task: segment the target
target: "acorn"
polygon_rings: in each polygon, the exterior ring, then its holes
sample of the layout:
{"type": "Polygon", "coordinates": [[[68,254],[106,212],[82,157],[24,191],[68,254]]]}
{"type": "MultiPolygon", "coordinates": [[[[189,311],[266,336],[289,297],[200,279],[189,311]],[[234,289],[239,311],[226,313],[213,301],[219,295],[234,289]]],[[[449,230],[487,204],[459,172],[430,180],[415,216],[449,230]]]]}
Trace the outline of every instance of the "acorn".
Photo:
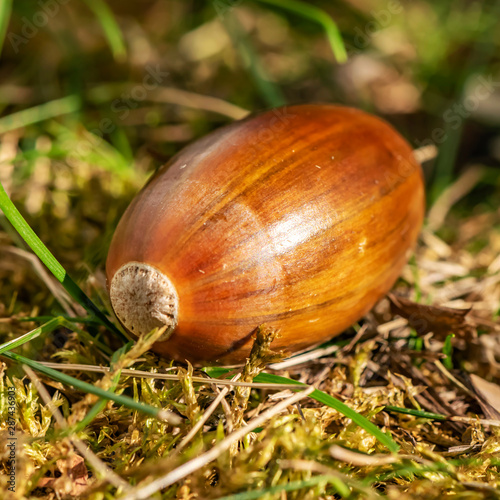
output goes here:
{"type": "Polygon", "coordinates": [[[110,297],[115,314],[124,327],[135,336],[144,335],[156,327],[166,327],[164,335],[152,350],[169,358],[200,363],[240,363],[249,355],[256,327],[265,326],[280,330],[271,348],[292,354],[334,337],[364,316],[391,288],[406,262],[420,232],[424,211],[424,188],[422,171],[408,143],[385,121],[359,110],[335,105],[309,104],[271,110],[221,128],[186,147],[156,172],[125,212],[118,225],[109,250],[106,267],[110,297]]]}

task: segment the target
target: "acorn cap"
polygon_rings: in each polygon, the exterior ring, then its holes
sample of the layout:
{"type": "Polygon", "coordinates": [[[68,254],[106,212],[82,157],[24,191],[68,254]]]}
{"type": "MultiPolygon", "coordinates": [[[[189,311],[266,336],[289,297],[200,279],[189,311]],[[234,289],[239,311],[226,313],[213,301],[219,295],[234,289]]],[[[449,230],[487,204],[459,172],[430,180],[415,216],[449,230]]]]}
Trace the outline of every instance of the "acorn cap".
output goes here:
{"type": "Polygon", "coordinates": [[[165,333],[158,341],[164,341],[168,339],[177,325],[178,317],[178,296],[175,288],[169,278],[156,268],[148,264],[137,262],[129,262],[118,269],[111,282],[110,289],[110,298],[115,314],[120,321],[129,331],[138,336],[145,335],[155,328],[168,327],[165,333]]]}

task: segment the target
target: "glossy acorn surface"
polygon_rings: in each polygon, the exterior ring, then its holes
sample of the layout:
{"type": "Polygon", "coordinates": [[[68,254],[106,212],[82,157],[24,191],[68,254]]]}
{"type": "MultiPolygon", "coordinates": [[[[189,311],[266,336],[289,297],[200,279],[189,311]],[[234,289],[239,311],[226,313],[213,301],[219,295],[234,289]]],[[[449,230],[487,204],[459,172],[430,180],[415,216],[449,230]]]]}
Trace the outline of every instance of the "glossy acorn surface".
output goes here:
{"type": "Polygon", "coordinates": [[[118,318],[132,332],[139,335],[165,323],[170,325],[169,339],[155,344],[154,351],[179,360],[231,363],[245,361],[252,344],[252,331],[261,324],[279,329],[281,335],[271,346],[291,354],[330,338],[359,320],[391,288],[405,263],[420,231],[424,212],[424,190],[421,168],[413,156],[411,147],[393,128],[379,118],[355,109],[333,105],[300,105],[268,111],[219,129],[185,148],[156,173],[131,204],[120,221],[111,244],[106,265],[112,303],[118,318]]]}

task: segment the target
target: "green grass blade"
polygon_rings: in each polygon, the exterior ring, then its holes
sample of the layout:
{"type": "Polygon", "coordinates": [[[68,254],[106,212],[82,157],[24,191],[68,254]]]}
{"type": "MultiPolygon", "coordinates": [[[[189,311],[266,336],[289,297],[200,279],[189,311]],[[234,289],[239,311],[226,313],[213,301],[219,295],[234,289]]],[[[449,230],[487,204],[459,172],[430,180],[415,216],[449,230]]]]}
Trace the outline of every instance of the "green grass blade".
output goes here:
{"type": "Polygon", "coordinates": [[[296,0],[255,0],[260,2],[276,6],[298,14],[305,18],[309,19],[321,25],[325,32],[333,53],[339,63],[343,63],[347,61],[347,53],[339,30],[336,24],[330,16],[323,10],[307,3],[296,0]]]}
{"type": "Polygon", "coordinates": [[[447,417],[445,415],[439,414],[418,410],[403,408],[392,406],[386,406],[383,408],[387,411],[411,415],[420,418],[425,418],[437,420],[447,420],[447,417]]]}
{"type": "Polygon", "coordinates": [[[335,476],[323,475],[318,475],[308,480],[300,481],[293,481],[287,484],[273,486],[268,488],[240,493],[222,497],[217,500],[253,500],[263,498],[264,496],[283,492],[289,492],[304,489],[309,489],[315,486],[326,483],[337,485],[339,481],[339,478],[335,476]]]}
{"type": "Polygon", "coordinates": [[[49,119],[58,116],[75,112],[79,110],[81,105],[79,97],[75,95],[71,95],[60,99],[53,100],[43,104],[14,113],[4,117],[0,118],[0,134],[23,127],[49,119]]]}
{"type": "MultiPolygon", "coordinates": [[[[371,434],[381,443],[385,446],[392,452],[398,452],[399,446],[391,437],[384,433],[374,424],[351,408],[332,396],[329,395],[322,391],[316,389],[308,396],[313,399],[336,410],[348,418],[371,434]]],[[[295,385],[299,387],[304,387],[308,385],[282,376],[265,373],[261,373],[254,378],[254,382],[285,384],[295,385]]],[[[226,373],[230,371],[226,368],[214,367],[202,368],[210,376],[216,378],[222,377],[226,373]]]]}
{"type": "Polygon", "coordinates": [[[0,354],[6,351],[8,351],[25,344],[45,333],[49,333],[62,326],[79,333],[80,337],[96,344],[101,350],[109,355],[113,355],[113,351],[107,346],[103,344],[94,338],[88,333],[83,331],[76,327],[68,320],[61,316],[53,318],[42,325],[29,332],[3,344],[0,345],[0,354]]]}
{"type": "MultiPolygon", "coordinates": [[[[74,330],[70,322],[61,316],[52,319],[51,320],[35,329],[15,339],[0,345],[0,355],[4,352],[20,346],[38,337],[44,333],[48,333],[53,331],[57,328],[61,326],[74,330]]],[[[98,413],[104,409],[106,405],[106,400],[100,399],[90,410],[82,420],[76,424],[75,428],[70,430],[70,432],[63,432],[64,435],[83,430],[96,417],[98,413]]],[[[120,373],[117,373],[113,379],[113,385],[110,389],[111,393],[115,391],[120,377],[120,373]]],[[[112,350],[106,347],[110,355],[112,350]]]]}
{"type": "Polygon", "coordinates": [[[126,56],[126,48],[121,30],[109,6],[102,0],[86,0],[87,5],[92,10],[102,27],[114,57],[117,60],[124,60],[126,56]]]}
{"type": "Polygon", "coordinates": [[[22,345],[38,337],[44,333],[47,333],[52,331],[56,328],[61,325],[61,317],[56,317],[46,323],[35,329],[17,338],[0,345],[0,354],[6,351],[13,349],[22,345]]]}
{"type": "Polygon", "coordinates": [[[99,319],[101,323],[112,331],[125,342],[129,341],[110,321],[69,276],[63,267],[46,247],[32,229],[19,212],[5,191],[2,184],[0,182],[0,208],[10,222],[33,251],[47,267],[73,298],[79,303],[93,316],[99,319]]]}
{"type": "Polygon", "coordinates": [[[52,121],[47,124],[47,131],[54,135],[59,144],[64,145],[58,153],[64,160],[69,155],[81,161],[98,166],[102,169],[124,178],[130,178],[136,173],[132,167],[133,163],[127,159],[111,144],[99,136],[86,129],[82,134],[73,127],[69,127],[55,121],[52,121]]]}
{"type": "MultiPolygon", "coordinates": [[[[79,432],[84,430],[97,416],[105,408],[107,403],[104,399],[100,399],[97,403],[96,402],[81,421],[77,422],[72,428],[68,428],[61,434],[66,435],[76,434],[79,432]]],[[[111,369],[112,369],[118,358],[127,351],[130,345],[126,344],[116,351],[113,354],[111,361],[111,369]]],[[[121,375],[121,369],[114,374],[112,380],[112,384],[108,391],[112,393],[116,392],[121,375]]]]}
{"type": "Polygon", "coordinates": [[[273,107],[278,107],[286,104],[286,99],[280,88],[268,77],[267,72],[261,63],[255,50],[236,17],[235,15],[224,18],[223,22],[227,32],[241,55],[242,60],[248,63],[248,69],[262,97],[266,100],[267,104],[273,107]]]}
{"type": "Polygon", "coordinates": [[[12,0],[0,0],[0,54],[1,54],[5,40],[6,35],[9,24],[12,8],[12,0]]]}
{"type": "Polygon", "coordinates": [[[86,331],[79,328],[73,324],[76,322],[67,319],[61,316],[60,319],[60,324],[65,327],[79,334],[80,340],[86,340],[88,343],[93,344],[97,347],[103,352],[111,356],[113,353],[112,349],[108,345],[104,344],[98,340],[86,331]]]}
{"type": "Polygon", "coordinates": [[[439,148],[438,156],[436,160],[434,169],[435,173],[435,177],[429,190],[428,195],[429,205],[433,204],[443,192],[453,181],[453,172],[464,127],[465,122],[462,120],[458,128],[454,129],[449,125],[447,125],[446,132],[448,138],[439,148]]]}
{"type": "MultiPolygon", "coordinates": [[[[99,413],[105,409],[107,402],[103,399],[102,399],[95,403],[82,420],[76,423],[76,424],[73,428],[68,430],[67,434],[77,433],[84,430],[95,419],[99,413]]],[[[111,394],[115,392],[121,375],[121,371],[115,374],[112,380],[113,384],[108,390],[111,394]]]]}
{"type": "Polygon", "coordinates": [[[453,349],[452,340],[455,336],[454,334],[450,334],[446,337],[442,351],[446,356],[443,360],[443,364],[448,370],[452,370],[453,368],[453,359],[452,357],[453,353],[453,349]]]}
{"type": "MultiPolygon", "coordinates": [[[[351,408],[332,396],[320,390],[316,389],[308,396],[319,402],[336,410],[351,420],[359,426],[371,434],[381,443],[385,446],[392,452],[398,452],[399,446],[391,437],[384,433],[374,424],[351,408]]],[[[261,373],[254,380],[255,382],[276,383],[288,383],[299,386],[306,386],[303,383],[273,374],[261,373]]]]}
{"type": "Polygon", "coordinates": [[[51,318],[51,319],[44,324],[37,328],[15,339],[0,345],[0,354],[5,351],[13,349],[22,345],[38,337],[42,334],[51,332],[61,326],[79,334],[81,340],[85,340],[96,345],[101,351],[109,355],[114,354],[110,347],[102,343],[87,332],[79,328],[74,325],[75,321],[68,320],[62,316],[51,318]]]}
{"type": "MultiPolygon", "coordinates": [[[[69,316],[62,314],[58,316],[62,318],[73,324],[77,323],[89,325],[94,326],[99,326],[101,323],[92,318],[86,317],[77,317],[69,316]]],[[[51,316],[34,316],[32,317],[28,316],[24,317],[16,318],[16,321],[21,322],[41,322],[45,321],[46,322],[54,318],[51,316]]]]}
{"type": "Polygon", "coordinates": [[[77,379],[53,369],[47,367],[37,362],[23,356],[7,351],[0,354],[9,359],[28,366],[41,373],[55,380],[65,384],[70,385],[86,393],[93,394],[106,400],[110,400],[116,403],[138,411],[142,413],[161,420],[166,420],[168,414],[165,410],[142,403],[137,402],[128,396],[118,395],[77,379]]]}

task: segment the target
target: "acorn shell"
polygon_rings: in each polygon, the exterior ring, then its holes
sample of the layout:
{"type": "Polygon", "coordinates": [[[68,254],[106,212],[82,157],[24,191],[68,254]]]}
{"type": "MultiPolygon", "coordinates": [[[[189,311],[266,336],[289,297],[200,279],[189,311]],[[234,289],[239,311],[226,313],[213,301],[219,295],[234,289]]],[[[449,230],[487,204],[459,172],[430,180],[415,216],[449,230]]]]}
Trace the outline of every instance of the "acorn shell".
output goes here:
{"type": "Polygon", "coordinates": [[[244,361],[250,352],[254,328],[264,325],[281,331],[271,347],[291,354],[335,336],[365,315],[389,290],[400,273],[419,234],[424,214],[424,192],[422,172],[405,140],[383,120],[359,110],[333,105],[302,105],[272,110],[226,126],[189,145],[156,173],[129,206],[119,224],[111,244],[106,265],[112,303],[118,318],[133,333],[141,335],[155,326],[169,325],[168,339],[154,344],[153,351],[182,361],[231,363],[244,361]]]}

